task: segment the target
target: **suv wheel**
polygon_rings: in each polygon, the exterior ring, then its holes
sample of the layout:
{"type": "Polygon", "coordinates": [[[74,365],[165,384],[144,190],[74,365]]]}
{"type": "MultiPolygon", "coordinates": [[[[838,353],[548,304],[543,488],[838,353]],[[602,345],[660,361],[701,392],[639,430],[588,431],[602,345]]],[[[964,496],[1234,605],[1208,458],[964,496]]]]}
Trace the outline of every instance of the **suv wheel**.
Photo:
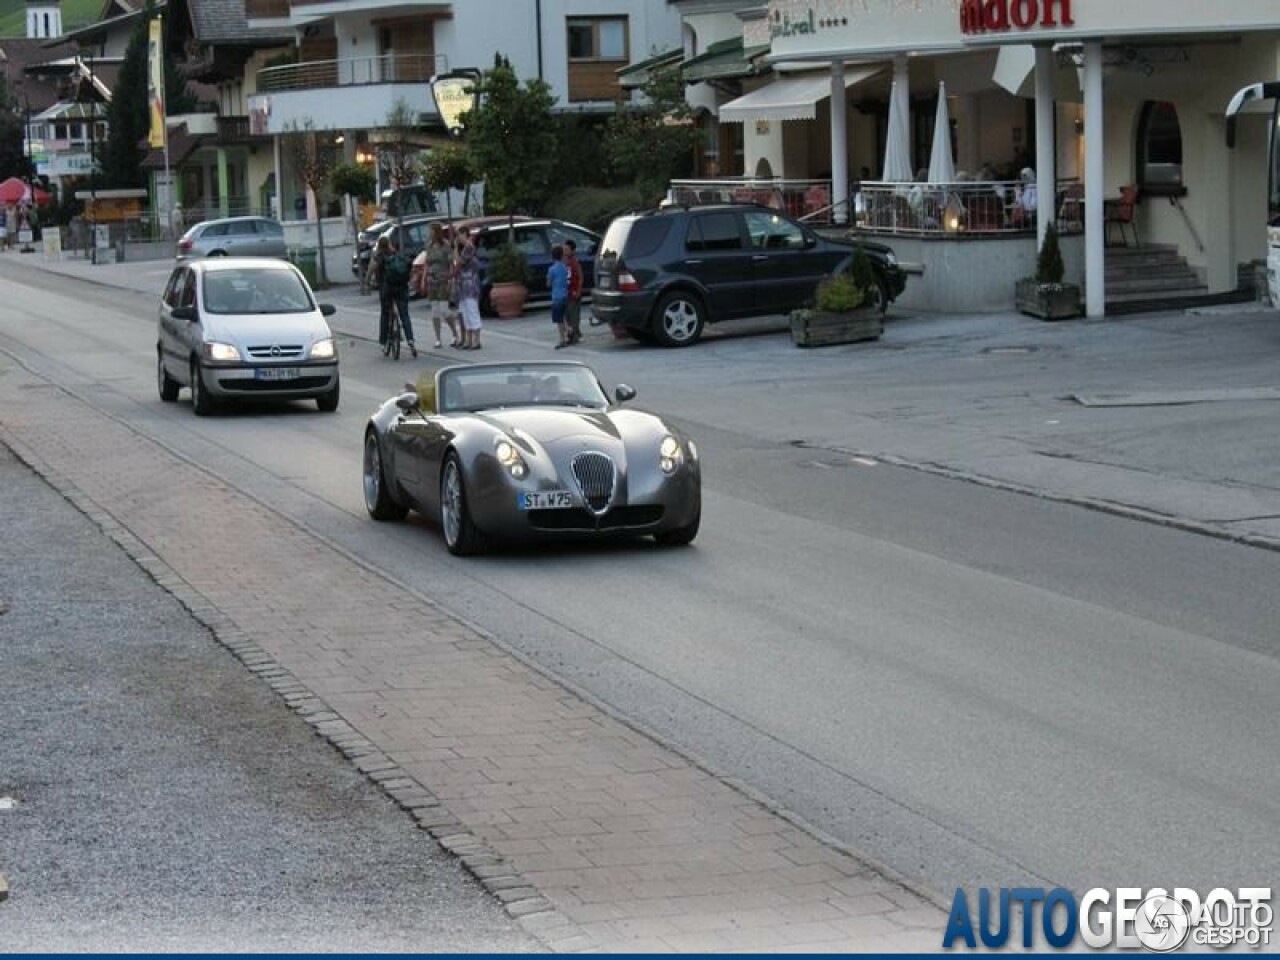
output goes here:
{"type": "Polygon", "coordinates": [[[666,347],[681,347],[693,344],[700,338],[705,324],[704,308],[697,296],[687,291],[677,290],[665,294],[656,305],[652,329],[659,343],[666,347]]]}
{"type": "Polygon", "coordinates": [[[883,280],[877,279],[874,288],[872,303],[881,316],[884,316],[888,309],[890,302],[889,294],[883,280]]]}

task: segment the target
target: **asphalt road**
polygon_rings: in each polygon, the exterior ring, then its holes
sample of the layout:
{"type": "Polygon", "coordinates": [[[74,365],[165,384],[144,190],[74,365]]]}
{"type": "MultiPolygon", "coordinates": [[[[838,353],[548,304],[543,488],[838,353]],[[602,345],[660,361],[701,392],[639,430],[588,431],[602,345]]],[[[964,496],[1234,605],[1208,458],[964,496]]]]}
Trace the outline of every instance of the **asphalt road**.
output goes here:
{"type": "Polygon", "coordinates": [[[238,661],[92,522],[5,449],[0,447],[0,522],[5,532],[0,557],[0,730],[0,869],[12,889],[0,908],[0,944],[5,952],[156,951],[528,952],[540,949],[454,859],[238,661]]]}
{"type": "MultiPolygon", "coordinates": [[[[4,346],[21,349],[33,366],[276,508],[457,611],[545,667],[724,773],[750,783],[808,821],[942,895],[959,885],[1044,881],[1072,886],[1167,883],[1207,888],[1267,882],[1280,855],[1274,832],[1280,769],[1265,733],[1277,724],[1277,599],[1265,585],[1280,581],[1280,554],[977,484],[848,452],[853,448],[917,452],[928,437],[980,444],[991,463],[1001,458],[1000,435],[1111,449],[1136,493],[1177,451],[1142,443],[1141,431],[1193,437],[1204,421],[1126,410],[1103,426],[1055,400],[1066,383],[1094,393],[1157,386],[1163,371],[1132,372],[1142,327],[1115,328],[1117,346],[1092,345],[1076,330],[1054,350],[958,333],[872,354],[815,356],[774,350],[768,337],[725,337],[677,355],[619,346],[596,336],[585,351],[610,381],[631,380],[645,405],[684,419],[703,450],[708,485],[704,530],[693,550],[672,553],[642,545],[509,554],[462,564],[447,557],[429,525],[372,525],[363,516],[356,473],[362,417],[417,367],[389,365],[362,339],[344,340],[344,410],[330,419],[301,406],[195,421],[184,404],[163,408],[153,400],[149,315],[128,312],[129,295],[115,292],[93,320],[19,290],[0,318],[4,346]],[[1129,432],[1138,468],[1117,453],[1116,430],[1129,432]],[[872,397],[880,414],[869,418],[850,398],[872,397]],[[943,388],[969,419],[944,415],[943,388]],[[1109,366],[1098,359],[1121,346],[1133,352],[1109,366]],[[885,425],[922,422],[931,429],[891,432],[885,425]],[[975,421],[989,423],[991,436],[976,440],[975,421]],[[44,321],[18,328],[17,313],[44,321]]],[[[549,345],[547,331],[525,325],[488,339],[486,358],[537,353],[549,345]]],[[[1242,449],[1235,471],[1265,489],[1271,467],[1242,449]]],[[[1179,477],[1192,488],[1221,482],[1198,460],[1179,477]]],[[[1163,361],[1175,354],[1167,329],[1150,331],[1163,361]]],[[[1036,474],[1024,451],[1010,457],[1014,477],[1036,474]]],[[[1245,361],[1217,374],[1238,387],[1245,361]]]]}

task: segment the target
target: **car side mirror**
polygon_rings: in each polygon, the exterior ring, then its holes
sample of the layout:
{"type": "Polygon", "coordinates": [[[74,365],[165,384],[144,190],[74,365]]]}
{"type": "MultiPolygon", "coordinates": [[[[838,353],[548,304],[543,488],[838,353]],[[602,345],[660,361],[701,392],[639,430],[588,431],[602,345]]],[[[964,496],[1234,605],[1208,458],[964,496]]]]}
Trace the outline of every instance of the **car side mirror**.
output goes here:
{"type": "Polygon", "coordinates": [[[817,237],[812,234],[805,234],[805,249],[812,249],[817,243],[817,237]]]}
{"type": "Polygon", "coordinates": [[[403,393],[398,396],[395,401],[396,405],[403,413],[408,414],[416,412],[420,409],[420,399],[417,391],[403,393]]]}
{"type": "Polygon", "coordinates": [[[619,384],[615,389],[615,398],[619,404],[627,402],[635,398],[637,394],[635,389],[625,384],[619,384]]]}
{"type": "Polygon", "coordinates": [[[336,312],[336,306],[329,303],[318,304],[322,316],[327,317],[333,316],[336,312]]]}
{"type": "Polygon", "coordinates": [[[171,316],[177,320],[195,321],[197,317],[196,309],[192,306],[178,306],[171,309],[171,316]]]}

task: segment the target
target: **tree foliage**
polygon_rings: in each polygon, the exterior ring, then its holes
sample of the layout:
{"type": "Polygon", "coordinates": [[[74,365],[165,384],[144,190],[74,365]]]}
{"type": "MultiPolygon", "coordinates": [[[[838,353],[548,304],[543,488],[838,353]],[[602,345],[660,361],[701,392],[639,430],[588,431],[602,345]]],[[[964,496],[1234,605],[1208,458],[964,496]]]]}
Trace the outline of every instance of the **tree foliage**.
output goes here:
{"type": "Polygon", "coordinates": [[[448,216],[452,217],[451,198],[451,190],[468,190],[475,178],[472,158],[467,148],[460,144],[450,143],[434,147],[422,161],[421,170],[422,179],[431,191],[445,193],[448,216]]]}
{"type": "Polygon", "coordinates": [[[620,179],[636,183],[646,197],[655,201],[663,195],[670,180],[689,169],[699,133],[684,93],[684,82],[678,70],[657,71],[643,89],[645,100],[639,105],[620,104],[608,123],[605,135],[605,148],[615,173],[620,179]]]}
{"type": "Polygon", "coordinates": [[[1056,226],[1051,222],[1047,227],[1037,260],[1036,281],[1042,284],[1058,284],[1062,282],[1065,271],[1065,266],[1061,252],[1056,226]]]}
{"type": "MultiPolygon", "coordinates": [[[[105,185],[111,187],[139,187],[145,185],[145,172],[140,165],[147,151],[145,141],[149,133],[148,74],[149,22],[157,14],[153,0],[148,0],[145,16],[139,18],[131,35],[106,114],[109,131],[100,158],[105,185]]],[[[165,94],[167,115],[190,112],[196,108],[196,101],[171,57],[165,55],[165,94]]]]}
{"type": "Polygon", "coordinates": [[[25,105],[15,101],[10,93],[6,77],[0,72],[0,180],[13,176],[23,179],[28,178],[35,173],[24,151],[25,117],[25,105]]]}
{"type": "Polygon", "coordinates": [[[376,186],[376,174],[370,166],[354,163],[339,163],[334,166],[329,177],[329,184],[335,193],[352,196],[363,202],[371,202],[375,200],[376,186]]]}
{"type": "Polygon", "coordinates": [[[337,163],[331,132],[317,130],[309,117],[301,127],[296,124],[288,125],[284,134],[284,142],[294,170],[298,177],[314,195],[316,216],[315,223],[317,232],[319,283],[326,286],[328,282],[324,264],[323,213],[327,198],[327,190],[331,175],[337,163]]]}
{"type": "Polygon", "coordinates": [[[397,189],[414,183],[418,175],[420,149],[412,137],[418,125],[416,115],[405,99],[401,98],[396,100],[385,119],[378,147],[380,162],[387,173],[393,188],[397,189]]]}
{"type": "Polygon", "coordinates": [[[479,105],[463,115],[463,123],[476,172],[485,180],[486,206],[509,213],[538,211],[549,195],[558,146],[551,110],[556,100],[546,82],[536,78],[527,80],[521,85],[509,60],[501,54],[496,54],[493,68],[484,74],[479,84],[479,105]]]}

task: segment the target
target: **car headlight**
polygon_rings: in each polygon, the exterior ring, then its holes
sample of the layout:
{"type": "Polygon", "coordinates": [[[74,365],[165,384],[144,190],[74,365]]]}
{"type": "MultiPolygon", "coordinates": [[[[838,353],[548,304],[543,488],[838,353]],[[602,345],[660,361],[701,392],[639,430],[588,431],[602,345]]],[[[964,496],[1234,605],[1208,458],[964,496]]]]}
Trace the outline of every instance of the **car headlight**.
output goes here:
{"type": "Polygon", "coordinates": [[[205,359],[221,362],[232,362],[241,360],[240,352],[235,345],[218,342],[207,342],[202,345],[205,359]]]}
{"type": "Polygon", "coordinates": [[[897,267],[897,262],[896,255],[891,251],[887,251],[885,254],[886,263],[891,267],[897,267]]]}
{"type": "Polygon", "coordinates": [[[669,474],[675,472],[684,462],[684,451],[679,442],[672,435],[668,435],[660,442],[659,453],[659,465],[663,472],[669,474]]]}
{"type": "Polygon", "coordinates": [[[528,468],[516,447],[505,439],[499,439],[495,447],[495,455],[497,459],[510,473],[517,480],[522,479],[528,474],[528,468]]]}
{"type": "Polygon", "coordinates": [[[310,355],[311,359],[333,359],[336,355],[336,349],[334,341],[331,337],[316,342],[311,348],[310,355]]]}

